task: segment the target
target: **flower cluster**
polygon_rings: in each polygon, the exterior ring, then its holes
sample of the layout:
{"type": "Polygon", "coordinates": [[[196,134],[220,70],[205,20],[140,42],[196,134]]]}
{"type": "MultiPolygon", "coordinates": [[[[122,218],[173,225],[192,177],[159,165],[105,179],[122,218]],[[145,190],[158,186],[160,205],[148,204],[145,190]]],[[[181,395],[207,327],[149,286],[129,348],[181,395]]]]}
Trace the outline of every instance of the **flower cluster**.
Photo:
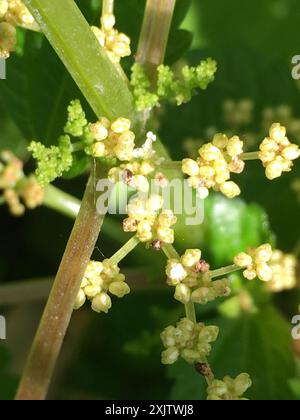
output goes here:
{"type": "Polygon", "coordinates": [[[125,281],[125,276],[120,273],[120,268],[116,265],[112,264],[110,260],[104,260],[103,262],[91,261],[88,266],[84,275],[80,290],[77,297],[75,305],[76,310],[82,307],[85,303],[87,299],[91,301],[91,306],[94,311],[99,313],[102,312],[107,313],[112,306],[112,302],[109,293],[119,298],[121,298],[130,293],[130,289],[128,285],[125,281]]]}
{"type": "Polygon", "coordinates": [[[32,141],[28,149],[32,154],[37,161],[37,166],[36,175],[39,182],[41,186],[45,186],[53,181],[58,177],[62,176],[64,172],[67,172],[71,167],[73,162],[73,158],[72,154],[73,150],[70,137],[67,135],[60,137],[58,141],[58,146],[52,146],[49,148],[42,144],[43,143],[32,141]]]}
{"type": "Polygon", "coordinates": [[[33,209],[42,204],[44,197],[44,192],[41,186],[37,182],[35,177],[26,178],[23,171],[23,163],[9,151],[2,151],[0,154],[0,189],[3,190],[3,196],[5,201],[8,206],[11,213],[15,216],[22,216],[25,211],[25,207],[33,209]],[[25,205],[25,206],[21,202],[21,198],[25,205]]]}
{"type": "Polygon", "coordinates": [[[216,401],[225,400],[246,400],[242,397],[248,389],[252,386],[252,382],[249,375],[245,373],[242,373],[234,379],[228,376],[223,379],[223,381],[214,379],[209,385],[207,390],[208,396],[208,400],[218,400],[216,401]]]}
{"type": "Polygon", "coordinates": [[[260,147],[259,159],[263,162],[263,164],[266,169],[266,175],[268,179],[272,180],[281,176],[283,172],[290,172],[293,165],[293,160],[299,159],[300,153],[299,145],[292,144],[286,136],[286,128],[275,122],[270,128],[269,137],[265,138],[260,147]]]}
{"type": "Polygon", "coordinates": [[[234,262],[237,266],[246,269],[243,273],[244,277],[249,280],[253,280],[257,277],[261,280],[265,282],[271,281],[273,274],[270,264],[273,252],[270,244],[265,244],[255,249],[249,249],[248,253],[240,253],[235,257],[234,262]]]}
{"type": "Polygon", "coordinates": [[[167,284],[175,287],[175,291],[174,298],[184,304],[191,302],[203,304],[213,301],[219,297],[229,296],[230,290],[229,281],[226,279],[212,281],[209,271],[209,265],[203,260],[201,260],[201,251],[197,249],[191,249],[186,251],[184,255],[179,259],[169,259],[166,268],[167,280],[167,284]]]}
{"type": "Polygon", "coordinates": [[[168,365],[175,363],[180,355],[188,364],[202,363],[206,362],[206,359],[211,351],[211,343],[216,342],[219,332],[218,326],[206,326],[202,323],[195,323],[183,317],[177,324],[176,327],[172,326],[167,327],[161,334],[161,339],[166,350],[162,352],[162,363],[168,365]]]}
{"type": "Polygon", "coordinates": [[[213,188],[216,191],[221,191],[227,198],[233,198],[239,195],[241,191],[237,184],[230,180],[231,173],[240,173],[244,170],[245,164],[239,157],[243,152],[243,142],[236,136],[229,139],[225,134],[218,134],[214,136],[213,141],[202,146],[199,150],[199,156],[197,161],[190,159],[184,159],[182,163],[182,169],[183,173],[189,176],[188,181],[189,185],[197,190],[200,197],[204,199],[209,195],[209,189],[213,188]]]}
{"type": "Polygon", "coordinates": [[[116,23],[115,15],[111,14],[104,14],[101,18],[101,28],[96,27],[92,25],[92,30],[100,44],[106,51],[110,59],[114,63],[119,63],[120,59],[131,55],[131,51],[130,44],[131,42],[129,37],[123,33],[119,33],[114,27],[116,23]]]}
{"type": "Polygon", "coordinates": [[[131,126],[130,120],[123,118],[119,118],[112,122],[105,118],[101,118],[98,122],[90,125],[90,131],[92,136],[95,141],[90,148],[90,153],[97,158],[116,158],[121,161],[132,161],[135,144],[135,134],[130,130],[131,126]]]}
{"type": "Polygon", "coordinates": [[[130,187],[142,193],[146,193],[150,190],[149,177],[153,175],[157,166],[160,164],[161,160],[157,156],[153,148],[153,144],[156,140],[156,136],[151,132],[147,133],[145,144],[141,148],[137,148],[133,150],[131,155],[133,160],[130,163],[122,164],[118,167],[115,167],[110,170],[108,176],[111,182],[115,183],[122,181],[126,183],[130,187]]]}
{"type": "Polygon", "coordinates": [[[38,30],[39,28],[35,21],[33,17],[25,6],[21,0],[0,0],[0,58],[8,58],[13,50],[14,51],[16,44],[16,26],[22,26],[26,28],[34,30],[38,30]]]}
{"type": "Polygon", "coordinates": [[[171,227],[176,224],[177,219],[171,210],[162,210],[163,206],[163,198],[157,195],[153,195],[148,198],[135,198],[131,199],[127,206],[128,218],[123,221],[123,228],[125,232],[136,232],[138,239],[142,242],[149,242],[159,248],[158,245],[167,244],[172,244],[174,241],[174,231],[171,227]]]}
{"type": "Polygon", "coordinates": [[[64,130],[64,134],[58,140],[58,145],[56,146],[47,147],[40,142],[32,141],[28,149],[37,161],[37,166],[36,175],[39,182],[42,186],[45,186],[71,169],[73,162],[73,153],[84,149],[88,152],[91,144],[94,141],[91,135],[89,125],[79,100],[73,100],[68,107],[68,112],[67,121],[64,130]],[[78,142],[73,146],[71,137],[76,139],[78,142]]]}
{"type": "Polygon", "coordinates": [[[268,289],[273,292],[279,292],[292,289],[297,286],[297,261],[296,257],[292,254],[285,254],[279,250],[274,250],[269,264],[272,270],[272,277],[271,281],[267,283],[268,289]]]}
{"type": "Polygon", "coordinates": [[[139,111],[147,110],[159,105],[160,100],[167,100],[174,101],[179,105],[190,101],[195,90],[199,88],[205,90],[214,79],[217,68],[216,62],[210,58],[202,61],[197,67],[184,66],[178,78],[169,66],[162,65],[157,68],[157,84],[153,91],[150,90],[151,84],[143,68],[140,64],[135,64],[132,68],[131,84],[133,91],[136,106],[139,111]]]}

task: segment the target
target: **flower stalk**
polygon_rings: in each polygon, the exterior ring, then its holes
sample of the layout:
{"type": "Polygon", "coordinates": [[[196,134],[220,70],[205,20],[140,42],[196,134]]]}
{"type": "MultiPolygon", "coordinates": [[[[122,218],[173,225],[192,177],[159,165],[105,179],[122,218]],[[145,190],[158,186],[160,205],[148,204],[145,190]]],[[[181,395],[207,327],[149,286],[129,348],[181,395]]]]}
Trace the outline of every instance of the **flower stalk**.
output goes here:
{"type": "Polygon", "coordinates": [[[70,237],[61,263],[50,295],[31,349],[16,396],[16,400],[44,400],[46,396],[54,369],[73,311],[74,303],[76,299],[86,267],[89,262],[102,226],[104,215],[97,212],[94,199],[95,176],[105,175],[102,169],[99,173],[90,176],[79,214],[70,237]]]}
{"type": "Polygon", "coordinates": [[[159,65],[163,63],[166,51],[172,20],[176,2],[176,0],[147,0],[146,9],[137,54],[136,60],[144,66],[150,81],[154,84],[156,80],[156,70],[159,65]]]}
{"type": "Polygon", "coordinates": [[[104,16],[106,14],[109,15],[113,14],[114,10],[114,0],[103,0],[103,3],[102,12],[104,16]]]}
{"type": "Polygon", "coordinates": [[[128,242],[113,255],[110,259],[111,263],[115,265],[117,265],[129,254],[140,244],[140,242],[137,236],[133,236],[128,242]]]}
{"type": "Polygon", "coordinates": [[[213,270],[210,273],[212,278],[215,278],[225,276],[227,275],[241,270],[241,267],[238,266],[234,264],[219,269],[213,270]]]}

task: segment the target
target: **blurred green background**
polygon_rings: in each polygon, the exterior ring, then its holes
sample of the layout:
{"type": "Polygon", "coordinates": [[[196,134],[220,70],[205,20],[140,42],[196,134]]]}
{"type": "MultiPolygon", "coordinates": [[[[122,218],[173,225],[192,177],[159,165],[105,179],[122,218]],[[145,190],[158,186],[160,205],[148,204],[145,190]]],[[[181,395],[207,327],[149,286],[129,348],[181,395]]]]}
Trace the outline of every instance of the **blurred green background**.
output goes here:
{"type": "MultiPolygon", "coordinates": [[[[156,129],[175,160],[191,155],[216,132],[239,134],[245,141],[248,150],[256,150],[258,143],[267,135],[269,121],[287,124],[290,139],[300,144],[300,84],[291,78],[291,58],[300,53],[297,30],[299,25],[300,3],[296,0],[253,0],[249,2],[234,0],[178,0],[166,61],[172,65],[178,60],[194,64],[209,56],[219,61],[216,81],[190,103],[180,108],[169,105],[159,109],[156,129]]],[[[164,258],[140,247],[124,261],[133,292],[123,300],[115,301],[109,315],[98,315],[91,312],[88,306],[74,315],[50,392],[51,399],[205,399],[205,381],[183,362],[169,368],[161,367],[159,332],[182,316],[182,308],[172,297],[172,290],[165,289],[164,258]]],[[[234,299],[198,308],[198,319],[221,327],[220,337],[211,357],[211,363],[218,377],[246,372],[252,376],[253,386],[247,396],[254,399],[300,399],[300,344],[291,340],[291,317],[297,313],[300,302],[299,290],[271,296],[261,284],[247,283],[237,276],[233,278],[234,299]],[[248,310],[241,304],[242,296],[250,297],[254,310],[248,310]]],[[[249,162],[247,171],[238,178],[243,192],[240,199],[229,201],[214,194],[206,202],[205,224],[178,236],[177,249],[200,247],[215,268],[230,263],[237,252],[270,240],[285,252],[293,252],[299,256],[300,164],[296,163],[294,171],[271,183],[266,178],[259,162],[249,162]]],[[[47,42],[40,35],[19,31],[19,50],[7,63],[8,80],[0,82],[0,149],[9,148],[27,162],[26,171],[31,172],[35,166],[26,151],[27,142],[35,138],[48,144],[55,144],[64,124],[67,103],[81,95],[47,42]]],[[[44,208],[29,212],[21,219],[13,219],[3,205],[0,209],[0,305],[1,301],[1,286],[36,279],[42,280],[42,294],[46,294],[50,283],[56,271],[74,221],[44,208]]],[[[12,398],[45,301],[22,293],[20,288],[19,303],[1,306],[0,313],[7,318],[7,341],[0,343],[0,399],[12,398]]],[[[115,0],[118,28],[131,36],[135,51],[144,9],[145,0],[115,0]]],[[[95,252],[94,258],[108,257],[121,246],[114,237],[124,238],[121,233],[110,234],[108,227],[95,252]]],[[[84,172],[80,177],[60,180],[55,185],[80,199],[87,178],[84,172]]],[[[99,18],[100,0],[79,0],[78,4],[91,24],[99,18]]],[[[130,58],[124,63],[128,72],[132,63],[130,58]]],[[[94,118],[83,100],[87,113],[94,118]]]]}

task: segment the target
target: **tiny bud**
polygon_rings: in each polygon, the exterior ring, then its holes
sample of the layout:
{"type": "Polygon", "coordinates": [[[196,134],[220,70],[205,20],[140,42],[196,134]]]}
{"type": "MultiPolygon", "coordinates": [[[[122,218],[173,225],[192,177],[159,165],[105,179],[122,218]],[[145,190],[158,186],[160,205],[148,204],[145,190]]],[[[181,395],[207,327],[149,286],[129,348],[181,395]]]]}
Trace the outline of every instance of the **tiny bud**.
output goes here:
{"type": "Polygon", "coordinates": [[[99,293],[92,301],[92,309],[96,312],[100,313],[101,312],[108,313],[109,310],[112,306],[111,298],[105,293],[99,293]]]}
{"type": "Polygon", "coordinates": [[[253,264],[252,263],[253,261],[251,256],[245,253],[239,253],[234,259],[234,263],[239,267],[244,268],[249,266],[253,264]]]}
{"type": "Polygon", "coordinates": [[[83,290],[81,289],[78,294],[75,302],[74,309],[77,310],[79,309],[85,304],[86,300],[86,296],[83,290]]]}

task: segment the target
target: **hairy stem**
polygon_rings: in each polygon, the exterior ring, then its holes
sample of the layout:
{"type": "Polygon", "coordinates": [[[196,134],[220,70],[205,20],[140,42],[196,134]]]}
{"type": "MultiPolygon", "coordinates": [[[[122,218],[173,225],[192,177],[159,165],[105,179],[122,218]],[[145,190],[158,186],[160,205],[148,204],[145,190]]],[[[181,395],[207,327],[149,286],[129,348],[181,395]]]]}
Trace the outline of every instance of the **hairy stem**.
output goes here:
{"type": "Polygon", "coordinates": [[[156,80],[156,71],[157,67],[164,62],[164,59],[170,31],[176,0],[147,0],[146,8],[143,25],[138,48],[136,60],[144,66],[149,78],[153,84],[156,80]]]}
{"type": "Polygon", "coordinates": [[[220,269],[212,270],[210,273],[212,278],[221,277],[221,276],[225,276],[234,272],[242,270],[241,269],[241,267],[236,266],[238,265],[232,264],[234,265],[227,266],[220,269]]]}
{"type": "Polygon", "coordinates": [[[17,400],[41,400],[45,399],[54,369],[71,317],[74,305],[86,267],[94,249],[104,218],[104,214],[99,214],[96,209],[94,193],[95,175],[91,174],[79,213],[69,240],[41,321],[32,346],[16,397],[17,400]]]}

